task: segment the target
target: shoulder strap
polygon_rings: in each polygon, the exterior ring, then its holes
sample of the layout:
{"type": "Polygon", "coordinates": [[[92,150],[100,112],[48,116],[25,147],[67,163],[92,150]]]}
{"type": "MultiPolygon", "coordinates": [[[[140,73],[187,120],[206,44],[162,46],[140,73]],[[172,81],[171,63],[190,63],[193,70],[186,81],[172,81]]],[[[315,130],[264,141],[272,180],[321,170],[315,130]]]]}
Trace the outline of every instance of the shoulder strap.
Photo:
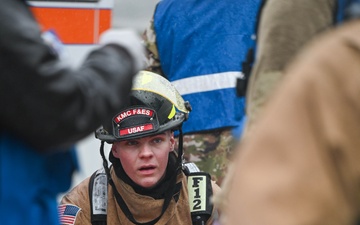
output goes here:
{"type": "Polygon", "coordinates": [[[108,192],[107,187],[108,189],[108,183],[106,174],[104,169],[102,168],[94,172],[90,178],[89,185],[89,194],[91,214],[91,221],[92,225],[106,225],[107,223],[107,210],[108,192]]]}
{"type": "Polygon", "coordinates": [[[200,172],[197,166],[193,163],[184,163],[183,166],[184,173],[187,175],[187,186],[189,197],[189,203],[192,220],[193,225],[201,225],[206,223],[206,222],[211,216],[213,212],[213,205],[210,200],[213,194],[212,190],[211,179],[210,175],[204,172],[200,172]]]}
{"type": "Polygon", "coordinates": [[[188,163],[183,163],[182,165],[182,169],[186,176],[190,175],[192,173],[200,172],[200,169],[195,165],[197,164],[190,162],[186,162],[188,163]]]}
{"type": "Polygon", "coordinates": [[[239,97],[243,97],[246,95],[249,77],[251,73],[253,65],[255,60],[255,56],[257,41],[257,37],[262,11],[266,3],[266,0],[262,0],[259,7],[252,36],[253,44],[248,50],[244,60],[242,63],[242,68],[243,76],[239,78],[237,78],[236,84],[236,88],[237,94],[239,97]]]}

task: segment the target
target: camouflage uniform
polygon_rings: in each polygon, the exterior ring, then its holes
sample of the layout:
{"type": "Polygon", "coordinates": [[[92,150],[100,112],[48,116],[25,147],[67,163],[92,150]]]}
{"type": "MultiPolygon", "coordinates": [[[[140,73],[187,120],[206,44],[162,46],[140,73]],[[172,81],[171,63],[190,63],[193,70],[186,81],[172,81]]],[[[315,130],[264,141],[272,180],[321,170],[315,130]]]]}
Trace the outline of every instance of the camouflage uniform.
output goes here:
{"type": "MultiPolygon", "coordinates": [[[[225,175],[229,161],[231,153],[236,141],[232,134],[232,128],[223,128],[199,133],[185,134],[183,143],[184,151],[184,158],[186,161],[193,162],[198,166],[200,170],[210,173],[213,179],[220,185],[225,175]]],[[[161,69],[161,65],[156,44],[156,36],[153,25],[153,20],[151,20],[148,28],[144,31],[143,38],[146,46],[147,52],[148,65],[147,70],[163,75],[164,75],[161,69]]]]}
{"type": "Polygon", "coordinates": [[[227,170],[227,166],[229,162],[230,157],[235,144],[235,140],[231,133],[231,129],[220,129],[222,130],[217,130],[206,132],[191,134],[184,135],[183,141],[184,161],[194,162],[198,166],[201,171],[205,171],[212,175],[212,180],[214,180],[219,184],[221,184],[227,170]]]}
{"type": "Polygon", "coordinates": [[[154,29],[154,22],[152,18],[149,24],[149,27],[144,31],[143,36],[144,43],[146,47],[147,52],[146,56],[147,56],[148,63],[147,68],[146,70],[162,75],[164,75],[161,68],[161,65],[157,48],[156,43],[156,35],[154,29]]]}

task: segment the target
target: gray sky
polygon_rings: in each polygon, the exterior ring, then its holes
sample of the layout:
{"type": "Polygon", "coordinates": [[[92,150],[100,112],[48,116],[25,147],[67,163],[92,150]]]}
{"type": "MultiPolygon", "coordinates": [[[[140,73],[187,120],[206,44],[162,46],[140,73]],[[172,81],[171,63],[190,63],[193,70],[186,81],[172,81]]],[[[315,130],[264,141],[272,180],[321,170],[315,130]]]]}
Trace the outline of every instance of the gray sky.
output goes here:
{"type": "Polygon", "coordinates": [[[151,18],[156,4],[159,0],[115,0],[115,7],[113,11],[113,27],[122,28],[126,27],[127,28],[133,28],[137,30],[142,33],[142,32],[148,24],[148,22],[151,18]]]}

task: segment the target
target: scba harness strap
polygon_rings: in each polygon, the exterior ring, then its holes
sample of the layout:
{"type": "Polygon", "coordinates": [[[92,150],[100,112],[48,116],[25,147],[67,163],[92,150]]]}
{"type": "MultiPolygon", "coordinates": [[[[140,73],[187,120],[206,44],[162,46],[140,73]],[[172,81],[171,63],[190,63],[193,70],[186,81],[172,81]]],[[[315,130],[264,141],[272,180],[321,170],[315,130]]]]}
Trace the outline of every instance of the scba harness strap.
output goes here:
{"type": "MultiPolygon", "coordinates": [[[[182,167],[184,173],[187,177],[188,182],[189,204],[193,225],[198,225],[205,224],[207,220],[211,217],[213,210],[213,206],[210,201],[210,199],[213,193],[211,183],[211,179],[209,173],[201,172],[194,163],[185,163],[182,167]]],[[[107,211],[108,189],[108,182],[105,170],[102,168],[91,174],[89,186],[89,194],[91,213],[91,221],[92,225],[107,225],[107,211]]]]}
{"type": "Polygon", "coordinates": [[[93,173],[90,179],[89,188],[89,194],[91,214],[91,223],[94,225],[106,225],[107,223],[107,210],[108,190],[107,192],[108,184],[107,177],[104,168],[101,168],[93,173]]]}

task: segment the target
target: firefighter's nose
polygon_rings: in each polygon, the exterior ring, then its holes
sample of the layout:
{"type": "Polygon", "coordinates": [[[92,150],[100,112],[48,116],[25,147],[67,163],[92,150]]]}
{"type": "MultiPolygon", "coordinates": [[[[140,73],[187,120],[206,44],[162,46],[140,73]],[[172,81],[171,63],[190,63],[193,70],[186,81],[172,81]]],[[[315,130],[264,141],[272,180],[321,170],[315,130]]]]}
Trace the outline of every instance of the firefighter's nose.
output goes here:
{"type": "Polygon", "coordinates": [[[153,155],[153,153],[152,149],[149,145],[145,144],[142,146],[141,147],[139,155],[140,153],[140,157],[149,157],[153,155]]]}

